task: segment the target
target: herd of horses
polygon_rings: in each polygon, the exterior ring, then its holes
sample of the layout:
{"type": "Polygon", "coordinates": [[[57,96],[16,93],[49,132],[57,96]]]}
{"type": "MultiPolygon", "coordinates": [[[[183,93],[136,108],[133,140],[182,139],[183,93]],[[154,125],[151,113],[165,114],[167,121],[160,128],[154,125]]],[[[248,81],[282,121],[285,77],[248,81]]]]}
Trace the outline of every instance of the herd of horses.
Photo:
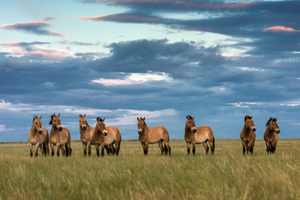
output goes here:
{"type": "MultiPolygon", "coordinates": [[[[61,125],[60,114],[56,115],[54,112],[49,123],[52,127],[49,135],[48,130],[42,126],[41,117],[34,116],[32,125],[29,131],[28,137],[28,141],[30,152],[30,156],[33,156],[33,145],[35,145],[35,155],[37,158],[39,147],[42,155],[50,155],[49,144],[50,142],[51,151],[51,155],[54,156],[54,145],[57,149],[57,156],[60,156],[60,151],[62,155],[71,156],[72,151],[71,144],[71,138],[70,131],[61,125]]],[[[104,156],[104,150],[107,154],[118,155],[119,153],[121,142],[121,134],[118,128],[114,126],[105,126],[105,118],[97,117],[97,122],[95,127],[91,127],[86,120],[86,114],[83,115],[79,114],[79,125],[80,139],[82,143],[84,154],[84,156],[91,155],[91,145],[95,146],[98,157],[99,155],[99,147],[101,147],[101,156],[104,156]]],[[[171,148],[169,142],[169,134],[167,129],[162,126],[149,127],[146,125],[145,118],[137,117],[137,123],[139,138],[145,155],[147,155],[149,144],[153,144],[157,143],[161,150],[161,154],[170,155],[171,157],[171,148]]],[[[185,133],[184,137],[187,147],[187,153],[189,156],[191,144],[193,148],[192,151],[195,156],[196,144],[203,144],[207,155],[210,147],[211,151],[211,154],[214,154],[215,144],[215,138],[212,129],[208,126],[204,126],[196,127],[193,116],[188,115],[185,127],[185,133]]],[[[244,119],[244,125],[240,134],[240,138],[242,142],[243,150],[243,154],[250,152],[252,154],[254,150],[254,146],[256,135],[256,128],[252,119],[252,116],[246,115],[244,119]]],[[[267,153],[275,153],[280,129],[277,123],[277,118],[270,117],[266,124],[266,129],[264,135],[267,153]]]]}

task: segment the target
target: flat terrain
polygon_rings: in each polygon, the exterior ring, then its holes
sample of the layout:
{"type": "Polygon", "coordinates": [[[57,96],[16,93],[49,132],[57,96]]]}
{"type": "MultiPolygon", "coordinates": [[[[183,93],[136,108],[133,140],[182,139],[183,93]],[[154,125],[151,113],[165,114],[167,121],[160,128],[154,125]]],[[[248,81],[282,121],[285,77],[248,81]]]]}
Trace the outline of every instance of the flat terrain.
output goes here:
{"type": "Polygon", "coordinates": [[[185,142],[181,140],[171,140],[172,156],[161,156],[158,144],[150,145],[148,156],[144,156],[139,141],[122,141],[120,155],[114,156],[97,157],[93,145],[91,157],[84,157],[81,143],[77,141],[72,141],[73,153],[71,157],[45,157],[40,155],[36,158],[29,156],[29,149],[27,143],[0,143],[0,199],[103,199],[198,199],[222,199],[226,200],[231,199],[300,199],[300,139],[279,139],[276,153],[270,156],[266,152],[263,140],[257,139],[254,150],[254,155],[242,155],[242,146],[239,139],[228,139],[220,140],[216,139],[215,155],[205,155],[203,145],[197,145],[196,156],[187,156],[185,142]]]}

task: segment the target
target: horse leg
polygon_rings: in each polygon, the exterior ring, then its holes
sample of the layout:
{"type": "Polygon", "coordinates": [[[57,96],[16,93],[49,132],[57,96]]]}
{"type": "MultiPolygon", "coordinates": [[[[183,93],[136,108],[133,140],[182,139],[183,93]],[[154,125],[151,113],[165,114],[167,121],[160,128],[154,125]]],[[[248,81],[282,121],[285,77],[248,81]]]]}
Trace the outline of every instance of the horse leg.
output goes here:
{"type": "Polygon", "coordinates": [[[207,155],[209,151],[209,146],[208,148],[207,142],[204,142],[203,145],[205,149],[206,153],[206,155],[207,155]]]}
{"type": "Polygon", "coordinates": [[[269,142],[266,142],[266,149],[267,153],[270,153],[270,147],[269,142]]]}
{"type": "Polygon", "coordinates": [[[245,142],[245,147],[248,155],[249,149],[249,143],[247,142],[245,142]]]}
{"type": "Polygon", "coordinates": [[[104,156],[104,147],[105,147],[104,143],[101,143],[101,156],[104,156]]]}
{"type": "Polygon", "coordinates": [[[188,142],[186,142],[187,148],[187,153],[189,157],[190,151],[190,143],[188,142]]]}
{"type": "Polygon", "coordinates": [[[117,156],[119,153],[121,142],[121,140],[115,143],[116,149],[115,151],[117,156]]]}
{"type": "Polygon", "coordinates": [[[48,157],[49,155],[49,142],[45,142],[46,149],[46,153],[48,157]]]}
{"type": "Polygon", "coordinates": [[[36,142],[35,153],[36,158],[38,155],[38,149],[40,146],[39,141],[37,144],[36,142]]]}
{"type": "Polygon", "coordinates": [[[51,151],[51,155],[54,156],[54,144],[52,143],[50,143],[51,151]]]}
{"type": "Polygon", "coordinates": [[[161,139],[158,143],[158,145],[161,150],[161,155],[163,155],[163,154],[165,150],[164,150],[162,141],[161,139]]]}
{"type": "Polygon", "coordinates": [[[275,153],[277,144],[277,142],[273,142],[272,145],[272,153],[275,153]]]}
{"type": "Polygon", "coordinates": [[[243,151],[243,155],[245,155],[246,147],[246,145],[244,141],[242,141],[243,151]]]}
{"type": "MultiPolygon", "coordinates": [[[[60,152],[59,152],[61,149],[62,148],[64,147],[61,147],[60,142],[59,142],[55,145],[57,145],[57,156],[59,157],[60,156],[60,152]]],[[[64,152],[61,153],[64,155],[64,152]]],[[[63,151],[64,150],[62,150],[62,151],[63,151]]]]}
{"type": "Polygon", "coordinates": [[[193,148],[192,152],[193,150],[193,155],[195,155],[196,147],[195,149],[196,145],[196,141],[193,141],[193,143],[192,141],[193,148]]]}
{"type": "Polygon", "coordinates": [[[44,149],[44,144],[40,144],[39,147],[42,155],[44,155],[46,151],[44,149]]]}
{"type": "Polygon", "coordinates": [[[89,141],[87,145],[88,149],[88,154],[90,157],[91,153],[91,142],[89,141]]]}
{"type": "Polygon", "coordinates": [[[114,155],[116,151],[116,149],[112,143],[109,147],[110,147],[110,152],[111,150],[112,155],[114,155]]]}
{"type": "Polygon", "coordinates": [[[254,141],[250,141],[249,145],[250,153],[253,154],[254,148],[254,141]]]}
{"type": "Polygon", "coordinates": [[[87,145],[84,143],[82,143],[83,148],[84,152],[84,156],[86,156],[87,152],[87,145]]]}
{"type": "Polygon", "coordinates": [[[33,154],[32,149],[33,149],[33,145],[30,143],[28,143],[30,151],[30,155],[32,158],[33,154]]]}
{"type": "Polygon", "coordinates": [[[97,156],[99,156],[99,144],[97,143],[95,143],[95,145],[97,156]]]}
{"type": "Polygon", "coordinates": [[[144,155],[147,155],[148,154],[148,150],[149,144],[150,143],[146,142],[144,144],[144,155]]]}
{"type": "Polygon", "coordinates": [[[171,148],[168,142],[165,142],[165,147],[166,151],[165,152],[167,156],[167,152],[169,152],[169,156],[171,156],[171,148]]]}

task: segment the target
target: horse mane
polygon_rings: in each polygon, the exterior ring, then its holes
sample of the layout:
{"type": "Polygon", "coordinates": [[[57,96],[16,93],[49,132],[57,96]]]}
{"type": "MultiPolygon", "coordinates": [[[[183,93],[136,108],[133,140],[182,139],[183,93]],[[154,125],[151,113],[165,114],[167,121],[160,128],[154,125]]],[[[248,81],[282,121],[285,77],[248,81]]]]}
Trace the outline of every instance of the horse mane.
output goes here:
{"type": "Polygon", "coordinates": [[[252,116],[246,115],[244,119],[245,122],[247,119],[252,119],[254,117],[252,116]]]}
{"type": "Polygon", "coordinates": [[[36,115],[33,117],[33,123],[34,121],[34,120],[38,118],[36,115]]]}
{"type": "Polygon", "coordinates": [[[53,118],[55,115],[56,114],[54,114],[50,116],[51,118],[49,124],[50,126],[52,124],[53,118]]]}
{"type": "Polygon", "coordinates": [[[100,117],[97,117],[97,121],[102,121],[104,120],[100,117]]]}
{"type": "Polygon", "coordinates": [[[266,127],[268,127],[270,122],[272,121],[276,122],[277,120],[277,118],[274,118],[270,117],[270,118],[266,123],[266,127]]]}
{"type": "Polygon", "coordinates": [[[190,115],[187,115],[186,118],[188,119],[192,119],[194,118],[190,115]]]}

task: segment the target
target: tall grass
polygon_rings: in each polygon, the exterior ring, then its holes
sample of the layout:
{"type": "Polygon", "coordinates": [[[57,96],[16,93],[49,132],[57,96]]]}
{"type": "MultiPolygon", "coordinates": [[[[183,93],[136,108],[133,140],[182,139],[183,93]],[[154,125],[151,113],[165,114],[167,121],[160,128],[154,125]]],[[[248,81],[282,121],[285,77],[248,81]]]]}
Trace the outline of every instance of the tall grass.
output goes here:
{"type": "Polygon", "coordinates": [[[120,156],[111,156],[97,157],[93,146],[91,157],[84,157],[81,142],[72,142],[73,153],[71,157],[30,157],[27,144],[17,143],[0,144],[0,199],[138,199],[300,199],[300,139],[280,139],[276,153],[272,155],[267,154],[262,140],[257,140],[255,144],[254,155],[242,156],[242,146],[240,140],[216,140],[215,156],[206,155],[202,145],[197,145],[196,156],[187,156],[185,142],[181,140],[171,140],[172,156],[161,156],[158,145],[150,145],[148,156],[144,156],[140,143],[136,141],[122,141],[120,156]]]}

